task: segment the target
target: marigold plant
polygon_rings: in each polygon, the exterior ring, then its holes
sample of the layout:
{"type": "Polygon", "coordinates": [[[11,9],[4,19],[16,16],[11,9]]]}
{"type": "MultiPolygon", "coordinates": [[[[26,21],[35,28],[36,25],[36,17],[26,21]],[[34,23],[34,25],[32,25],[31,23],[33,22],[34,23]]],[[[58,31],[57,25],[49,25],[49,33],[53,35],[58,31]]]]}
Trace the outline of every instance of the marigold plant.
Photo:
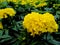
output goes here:
{"type": "Polygon", "coordinates": [[[0,45],[60,45],[60,0],[0,0],[0,45]]]}

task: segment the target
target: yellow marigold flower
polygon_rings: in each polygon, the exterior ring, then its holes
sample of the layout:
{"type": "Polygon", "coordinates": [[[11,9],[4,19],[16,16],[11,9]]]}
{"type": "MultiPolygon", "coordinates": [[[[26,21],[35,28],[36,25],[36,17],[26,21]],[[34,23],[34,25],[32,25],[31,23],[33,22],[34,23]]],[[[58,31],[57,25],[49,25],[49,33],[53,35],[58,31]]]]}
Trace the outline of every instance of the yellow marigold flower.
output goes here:
{"type": "Polygon", "coordinates": [[[39,35],[42,33],[46,32],[50,32],[50,33],[59,31],[58,30],[58,25],[55,21],[55,19],[53,15],[49,13],[40,14],[35,12],[30,13],[32,14],[28,14],[24,17],[23,26],[23,27],[27,29],[27,32],[31,33],[32,36],[39,35]]]}
{"type": "Polygon", "coordinates": [[[6,15],[8,14],[10,16],[14,16],[16,13],[14,9],[12,8],[7,8],[3,9],[0,9],[0,19],[5,18],[9,17],[6,15]]]}
{"type": "Polygon", "coordinates": [[[10,16],[15,16],[16,13],[14,9],[12,8],[5,8],[4,10],[6,14],[8,14],[10,16]]]}
{"type": "Polygon", "coordinates": [[[0,23],[0,29],[3,29],[3,26],[1,22],[0,23]]]}

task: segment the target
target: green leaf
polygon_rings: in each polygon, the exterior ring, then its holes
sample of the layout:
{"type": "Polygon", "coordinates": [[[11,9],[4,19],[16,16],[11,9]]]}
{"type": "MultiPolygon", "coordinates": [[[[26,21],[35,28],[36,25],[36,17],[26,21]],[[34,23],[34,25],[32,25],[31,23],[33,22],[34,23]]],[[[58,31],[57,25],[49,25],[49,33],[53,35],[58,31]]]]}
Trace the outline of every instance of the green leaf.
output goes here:
{"type": "Polygon", "coordinates": [[[2,43],[6,41],[13,39],[10,37],[11,38],[7,38],[0,40],[0,43],[2,43]]]}
{"type": "Polygon", "coordinates": [[[31,45],[36,45],[37,44],[37,40],[36,42],[32,42],[31,45]]]}
{"type": "Polygon", "coordinates": [[[24,8],[22,7],[18,7],[17,11],[21,12],[25,12],[24,8]]]}
{"type": "Polygon", "coordinates": [[[5,35],[8,35],[9,34],[9,30],[5,30],[5,35]]]}
{"type": "Polygon", "coordinates": [[[48,42],[55,45],[60,45],[60,42],[53,39],[54,40],[49,40],[48,42]]]}
{"type": "Polygon", "coordinates": [[[7,35],[3,35],[3,36],[0,37],[2,38],[9,38],[11,36],[7,35]]]}
{"type": "Polygon", "coordinates": [[[8,30],[4,29],[6,30],[0,30],[0,38],[6,38],[10,37],[9,34],[8,30]]]}
{"type": "Polygon", "coordinates": [[[60,18],[60,16],[58,15],[56,15],[54,16],[56,20],[60,18]]]}
{"type": "Polygon", "coordinates": [[[45,37],[46,37],[45,41],[46,40],[50,43],[56,45],[60,45],[60,42],[55,40],[52,35],[48,33],[45,37]]]}
{"type": "Polygon", "coordinates": [[[3,32],[3,30],[0,30],[0,38],[2,36],[3,32]]]}
{"type": "Polygon", "coordinates": [[[13,44],[11,45],[19,45],[20,43],[21,42],[17,41],[13,44]]]}
{"type": "Polygon", "coordinates": [[[57,3],[60,4],[60,0],[57,0],[57,3]]]}

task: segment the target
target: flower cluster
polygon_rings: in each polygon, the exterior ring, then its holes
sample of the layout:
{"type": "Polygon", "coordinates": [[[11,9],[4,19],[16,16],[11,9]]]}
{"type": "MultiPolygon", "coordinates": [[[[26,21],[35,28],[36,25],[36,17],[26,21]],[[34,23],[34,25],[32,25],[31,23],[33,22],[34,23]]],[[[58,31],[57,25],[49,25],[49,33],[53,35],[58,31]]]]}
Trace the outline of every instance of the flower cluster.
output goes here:
{"type": "Polygon", "coordinates": [[[12,16],[14,16],[16,13],[13,8],[7,8],[3,9],[0,9],[0,19],[5,18],[7,18],[7,15],[12,16]]]}
{"type": "Polygon", "coordinates": [[[46,1],[48,0],[41,0],[43,1],[39,0],[38,1],[36,0],[21,0],[21,4],[24,5],[28,4],[31,5],[35,7],[42,7],[47,5],[46,1]]]}
{"type": "Polygon", "coordinates": [[[27,30],[27,32],[31,33],[32,36],[39,35],[42,33],[47,32],[52,33],[53,32],[57,32],[58,30],[58,25],[55,21],[55,19],[53,15],[49,13],[40,14],[35,12],[30,13],[32,14],[27,14],[24,18],[23,24],[24,28],[28,29],[27,30]]]}
{"type": "Polygon", "coordinates": [[[4,1],[8,2],[12,2],[16,4],[19,4],[24,5],[29,4],[31,6],[38,7],[42,7],[47,5],[47,1],[46,3],[47,0],[41,0],[43,1],[39,0],[38,1],[36,0],[3,0],[5,1],[1,0],[0,1],[0,2],[4,2],[4,1]]]}

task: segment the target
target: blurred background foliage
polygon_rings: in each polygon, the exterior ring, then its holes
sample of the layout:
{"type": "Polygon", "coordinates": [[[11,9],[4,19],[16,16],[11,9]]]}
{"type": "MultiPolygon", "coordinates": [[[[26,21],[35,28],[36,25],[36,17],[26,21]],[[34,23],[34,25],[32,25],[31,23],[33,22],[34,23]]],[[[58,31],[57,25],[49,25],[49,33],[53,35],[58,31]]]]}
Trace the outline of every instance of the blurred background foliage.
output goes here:
{"type": "MultiPolygon", "coordinates": [[[[10,3],[6,2],[8,1],[0,2],[0,9],[9,8],[9,7],[13,8],[16,12],[15,16],[13,17],[9,17],[5,19],[6,18],[2,19],[2,24],[3,22],[4,29],[1,30],[0,28],[0,45],[60,45],[60,0],[48,0],[46,1],[48,4],[46,6],[40,7],[35,8],[35,7],[28,5],[22,5],[18,3],[18,4],[13,3],[15,2],[8,2],[10,3]],[[29,33],[27,33],[26,29],[23,28],[22,23],[25,15],[32,12],[32,11],[35,12],[43,13],[48,12],[52,13],[55,17],[57,24],[58,22],[59,28],[57,33],[56,33],[48,34],[50,33],[45,33],[39,36],[37,35],[34,37],[30,36],[29,33]]],[[[2,1],[3,1],[4,0],[2,0],[2,1]]],[[[37,0],[37,1],[38,1],[39,0],[37,0]]]]}

